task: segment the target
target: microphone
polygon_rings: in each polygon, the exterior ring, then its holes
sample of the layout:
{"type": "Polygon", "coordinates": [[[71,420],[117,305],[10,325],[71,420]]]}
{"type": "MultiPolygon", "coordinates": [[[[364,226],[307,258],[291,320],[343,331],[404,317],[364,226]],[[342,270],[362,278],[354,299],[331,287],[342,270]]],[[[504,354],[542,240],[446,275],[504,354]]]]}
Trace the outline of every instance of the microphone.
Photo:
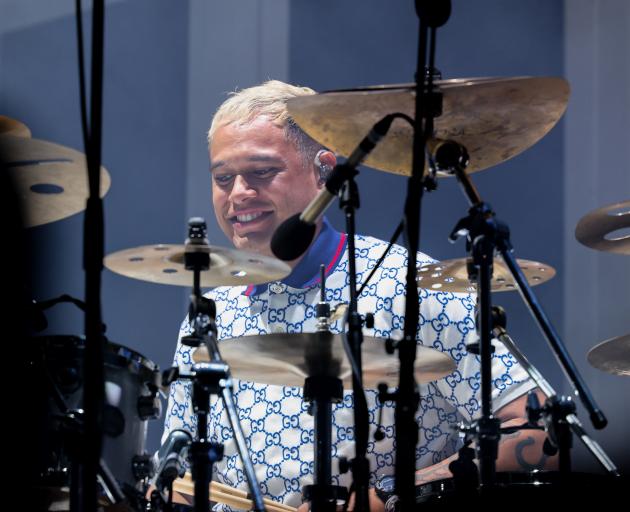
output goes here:
{"type": "Polygon", "coordinates": [[[363,139],[344,164],[337,164],[325,183],[325,188],[313,199],[302,213],[294,215],[283,222],[275,231],[271,240],[271,249],[274,255],[280,259],[286,261],[294,260],[304,253],[312,241],[316,230],[316,224],[336,197],[349,176],[356,174],[355,168],[365,159],[387,133],[396,115],[387,115],[373,126],[369,133],[363,139]]]}
{"type": "Polygon", "coordinates": [[[159,450],[157,454],[157,460],[153,467],[155,472],[152,483],[160,492],[172,484],[173,480],[179,476],[183,476],[185,469],[182,455],[192,441],[192,437],[190,433],[181,429],[177,429],[170,432],[165,442],[159,450]]]}

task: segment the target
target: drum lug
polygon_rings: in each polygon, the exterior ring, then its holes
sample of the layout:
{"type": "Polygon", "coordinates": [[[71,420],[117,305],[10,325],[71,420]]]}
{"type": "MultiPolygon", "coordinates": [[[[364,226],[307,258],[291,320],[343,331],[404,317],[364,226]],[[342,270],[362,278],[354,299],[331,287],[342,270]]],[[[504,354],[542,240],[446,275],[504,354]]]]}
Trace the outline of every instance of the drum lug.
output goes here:
{"type": "Polygon", "coordinates": [[[139,455],[135,455],[132,460],[132,472],[137,481],[152,477],[154,472],[153,469],[152,457],[148,453],[144,453],[139,455]]]}
{"type": "Polygon", "coordinates": [[[160,417],[161,413],[162,405],[160,399],[155,395],[150,395],[146,396],[139,396],[137,404],[137,411],[139,416],[141,420],[155,419],[160,417]]]}

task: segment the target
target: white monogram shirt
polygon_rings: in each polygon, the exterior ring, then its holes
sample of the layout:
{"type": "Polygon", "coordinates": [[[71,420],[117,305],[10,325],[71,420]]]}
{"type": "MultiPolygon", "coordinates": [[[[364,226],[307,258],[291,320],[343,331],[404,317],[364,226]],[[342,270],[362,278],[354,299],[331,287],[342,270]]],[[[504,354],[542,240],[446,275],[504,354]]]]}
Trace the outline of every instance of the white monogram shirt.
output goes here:
{"type": "MultiPolygon", "coordinates": [[[[421,289],[418,343],[445,352],[456,362],[456,371],[438,381],[420,385],[421,400],[417,415],[420,441],[416,448],[417,468],[429,466],[453,454],[460,446],[458,435],[452,427],[476,417],[480,410],[480,371],[478,357],[467,353],[465,344],[476,338],[474,315],[475,297],[468,294],[454,294],[421,289]]],[[[315,306],[319,300],[319,265],[326,264],[326,299],[333,307],[340,302],[348,302],[348,259],[346,234],[337,233],[326,221],[320,234],[301,262],[285,280],[257,286],[216,288],[205,295],[216,302],[218,339],[280,332],[295,333],[316,331],[315,306]]],[[[313,421],[302,399],[302,389],[235,380],[234,389],[240,420],[260,484],[265,495],[293,506],[301,504],[301,488],[311,482],[314,470],[313,421]]],[[[364,335],[400,339],[403,335],[405,302],[406,249],[395,245],[358,300],[359,313],[374,313],[375,323],[373,330],[364,328],[364,335]]],[[[247,490],[247,484],[226,413],[220,400],[213,399],[208,434],[211,440],[225,444],[225,458],[216,465],[214,478],[220,482],[247,490]]],[[[492,363],[493,387],[492,397],[494,411],[536,386],[502,344],[497,344],[492,363]]],[[[353,395],[345,391],[343,402],[333,406],[333,484],[349,486],[351,476],[338,474],[338,457],[354,455],[353,395]]],[[[393,403],[382,404],[384,440],[376,442],[371,435],[367,454],[370,461],[372,481],[379,475],[393,473],[395,446],[393,403]]],[[[176,381],[171,387],[165,422],[163,441],[172,429],[182,428],[196,434],[196,422],[191,403],[192,385],[187,381],[176,381]]],[[[387,246],[375,238],[356,236],[357,282],[362,284],[387,246]]],[[[188,372],[192,364],[192,349],[178,342],[173,363],[184,373],[188,372]]],[[[377,429],[379,403],[375,390],[366,390],[371,434],[377,429]]],[[[330,326],[333,332],[340,333],[344,323],[340,320],[330,326]]],[[[184,320],[179,336],[190,333],[188,322],[184,320]]],[[[420,252],[418,264],[431,262],[430,258],[420,252]]]]}

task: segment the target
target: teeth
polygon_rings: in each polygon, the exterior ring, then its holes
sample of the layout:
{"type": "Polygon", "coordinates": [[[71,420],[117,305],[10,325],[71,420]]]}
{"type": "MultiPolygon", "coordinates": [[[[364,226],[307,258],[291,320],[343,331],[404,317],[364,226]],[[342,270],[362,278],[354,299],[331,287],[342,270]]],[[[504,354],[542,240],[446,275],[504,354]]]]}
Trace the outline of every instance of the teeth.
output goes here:
{"type": "Polygon", "coordinates": [[[241,215],[237,215],[236,218],[238,222],[249,222],[261,216],[262,212],[261,213],[251,214],[241,215]]]}

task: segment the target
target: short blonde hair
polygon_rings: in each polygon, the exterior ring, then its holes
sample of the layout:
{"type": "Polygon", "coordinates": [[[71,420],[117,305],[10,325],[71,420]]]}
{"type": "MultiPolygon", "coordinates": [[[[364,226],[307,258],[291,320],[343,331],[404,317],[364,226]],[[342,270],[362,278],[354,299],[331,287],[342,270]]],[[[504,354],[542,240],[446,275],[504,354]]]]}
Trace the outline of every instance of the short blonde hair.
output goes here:
{"type": "Polygon", "coordinates": [[[299,87],[276,80],[270,80],[261,84],[230,93],[230,97],[220,105],[213,117],[207,137],[209,147],[215,133],[218,128],[232,123],[247,124],[260,116],[266,116],[276,125],[285,129],[286,138],[293,142],[306,160],[312,161],[319,150],[324,149],[322,145],[316,142],[303,131],[289,115],[286,104],[289,99],[297,97],[317,94],[314,90],[307,87],[299,87]]]}

